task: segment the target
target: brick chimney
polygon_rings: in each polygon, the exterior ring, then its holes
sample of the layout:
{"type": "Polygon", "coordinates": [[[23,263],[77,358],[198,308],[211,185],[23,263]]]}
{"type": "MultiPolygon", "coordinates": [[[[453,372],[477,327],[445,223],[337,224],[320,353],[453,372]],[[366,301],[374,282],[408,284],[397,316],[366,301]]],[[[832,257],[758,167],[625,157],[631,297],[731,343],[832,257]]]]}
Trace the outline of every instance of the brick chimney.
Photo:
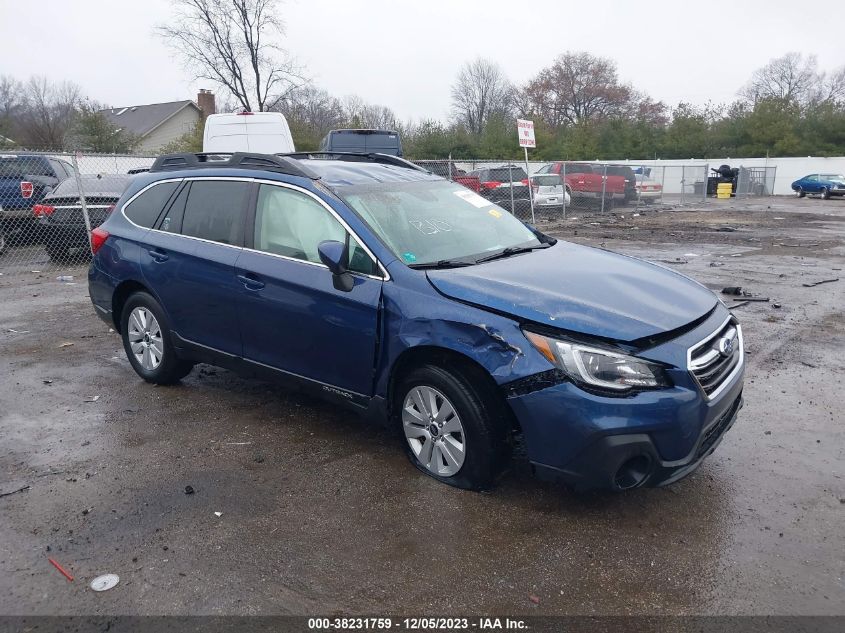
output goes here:
{"type": "Polygon", "coordinates": [[[199,92],[197,96],[197,104],[201,111],[203,118],[216,113],[215,95],[209,90],[203,89],[199,89],[199,92]]]}

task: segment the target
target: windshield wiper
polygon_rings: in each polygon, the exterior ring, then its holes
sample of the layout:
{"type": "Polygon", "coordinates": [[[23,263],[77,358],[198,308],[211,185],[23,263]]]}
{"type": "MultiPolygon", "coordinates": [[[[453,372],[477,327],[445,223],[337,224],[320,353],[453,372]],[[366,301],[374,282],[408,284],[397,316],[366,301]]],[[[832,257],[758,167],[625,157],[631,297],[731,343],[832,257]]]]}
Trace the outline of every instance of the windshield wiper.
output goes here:
{"type": "Polygon", "coordinates": [[[541,244],[532,246],[518,246],[508,247],[494,254],[488,255],[476,260],[475,263],[477,264],[522,253],[529,252],[534,250],[548,248],[552,244],[542,243],[541,244]]]}
{"type": "Polygon", "coordinates": [[[457,260],[442,259],[434,262],[415,264],[408,264],[409,268],[418,269],[429,269],[452,268],[470,266],[474,265],[474,262],[470,262],[457,260]]]}

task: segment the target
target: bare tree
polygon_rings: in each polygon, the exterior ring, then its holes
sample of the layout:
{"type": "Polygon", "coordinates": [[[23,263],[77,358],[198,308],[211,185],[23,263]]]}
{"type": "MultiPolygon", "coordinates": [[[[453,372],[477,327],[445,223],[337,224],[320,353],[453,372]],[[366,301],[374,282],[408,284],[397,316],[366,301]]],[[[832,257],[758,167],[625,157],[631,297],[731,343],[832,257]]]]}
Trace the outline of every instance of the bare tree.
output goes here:
{"type": "Polygon", "coordinates": [[[845,65],[824,76],[821,79],[819,87],[815,99],[816,102],[827,102],[842,103],[845,99],[845,65]]]}
{"type": "Polygon", "coordinates": [[[389,107],[365,102],[362,98],[356,95],[348,95],[343,100],[346,124],[355,127],[378,129],[396,129],[398,121],[396,115],[389,107]]]}
{"type": "Polygon", "coordinates": [[[307,84],[288,94],[286,99],[277,105],[277,109],[285,114],[290,123],[294,121],[312,130],[317,134],[326,134],[329,130],[341,127],[344,123],[344,109],[342,103],[323,89],[307,84]]]}
{"type": "Polygon", "coordinates": [[[816,99],[824,79],[817,69],[817,60],[814,55],[804,56],[799,53],[791,52],[782,57],[773,59],[768,63],[754,72],[750,80],[739,93],[747,102],[753,104],[766,99],[772,99],[804,105],[816,99]]]}
{"type": "Polygon", "coordinates": [[[628,85],[620,83],[615,64],[612,60],[595,56],[585,52],[576,53],[567,52],[556,59],[551,66],[540,71],[523,89],[523,102],[553,127],[618,116],[628,116],[635,110],[639,95],[628,85]]]}
{"type": "Polygon", "coordinates": [[[63,149],[66,137],[73,124],[81,102],[81,95],[78,86],[69,82],[63,82],[59,84],[51,84],[44,76],[32,76],[24,87],[24,98],[17,124],[18,143],[27,147],[43,149],[63,149]]]}
{"type": "Polygon", "coordinates": [[[479,58],[463,65],[451,89],[453,117],[456,123],[464,126],[471,134],[480,135],[491,116],[511,114],[513,107],[513,87],[498,64],[489,60],[479,58]]]}
{"type": "Polygon", "coordinates": [[[11,76],[4,75],[0,77],[0,137],[0,146],[7,144],[14,134],[14,128],[16,120],[19,115],[23,105],[22,95],[23,91],[21,84],[11,76]]]}
{"type": "Polygon", "coordinates": [[[305,82],[299,68],[281,47],[280,42],[284,32],[284,25],[276,15],[277,0],[172,0],[176,11],[176,20],[171,24],[157,26],[157,31],[181,56],[198,77],[216,82],[229,92],[240,106],[247,110],[265,111],[273,109],[293,90],[305,82]]]}

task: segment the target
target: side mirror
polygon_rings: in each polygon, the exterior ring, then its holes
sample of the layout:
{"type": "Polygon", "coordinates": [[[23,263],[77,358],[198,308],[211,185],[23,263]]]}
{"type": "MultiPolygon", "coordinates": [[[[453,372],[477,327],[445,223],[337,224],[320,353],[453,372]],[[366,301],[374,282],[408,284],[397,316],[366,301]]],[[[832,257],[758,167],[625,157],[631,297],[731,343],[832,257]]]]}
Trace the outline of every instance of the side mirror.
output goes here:
{"type": "Polygon", "coordinates": [[[326,240],[319,243],[318,248],[318,254],[322,263],[327,266],[333,275],[343,275],[346,271],[345,263],[346,257],[346,248],[343,242],[330,240],[326,240]]]}
{"type": "Polygon", "coordinates": [[[334,288],[346,292],[351,291],[354,285],[354,277],[346,270],[347,252],[346,245],[342,242],[331,240],[327,240],[319,243],[318,248],[318,254],[321,261],[329,270],[332,274],[334,288]]]}

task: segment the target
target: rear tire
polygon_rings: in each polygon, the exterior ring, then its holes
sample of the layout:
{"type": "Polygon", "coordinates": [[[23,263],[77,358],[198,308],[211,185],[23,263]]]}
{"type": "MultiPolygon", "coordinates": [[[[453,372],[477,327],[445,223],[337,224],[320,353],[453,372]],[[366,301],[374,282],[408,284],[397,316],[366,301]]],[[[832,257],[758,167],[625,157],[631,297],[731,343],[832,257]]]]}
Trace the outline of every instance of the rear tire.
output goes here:
{"type": "Polygon", "coordinates": [[[124,348],[131,365],[138,375],[146,381],[155,384],[166,385],[176,383],[189,373],[193,367],[193,363],[178,358],[170,336],[170,327],[163,309],[153,296],[145,292],[136,292],[126,300],[121,317],[121,332],[124,348]]]}
{"type": "Polygon", "coordinates": [[[507,462],[510,452],[508,422],[501,413],[489,388],[478,380],[471,381],[463,374],[427,364],[412,371],[396,386],[394,406],[396,423],[402,431],[402,440],[406,453],[413,464],[425,474],[443,483],[464,489],[481,490],[491,487],[507,462]]]}

